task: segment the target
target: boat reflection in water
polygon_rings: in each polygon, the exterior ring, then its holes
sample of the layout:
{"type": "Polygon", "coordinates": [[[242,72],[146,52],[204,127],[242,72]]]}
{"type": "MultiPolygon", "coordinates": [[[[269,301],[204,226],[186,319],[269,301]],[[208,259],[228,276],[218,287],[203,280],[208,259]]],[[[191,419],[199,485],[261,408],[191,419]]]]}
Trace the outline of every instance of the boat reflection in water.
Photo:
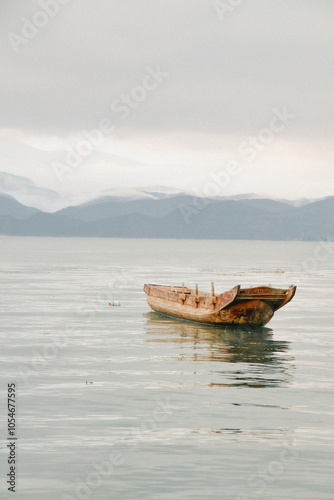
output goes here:
{"type": "Polygon", "coordinates": [[[209,385],[232,385],[254,387],[266,387],[284,385],[290,381],[293,370],[293,358],[289,353],[289,341],[274,340],[272,329],[263,327],[259,328],[232,326],[222,326],[208,325],[184,321],[165,316],[155,312],[150,312],[144,315],[147,319],[147,333],[149,337],[148,342],[173,344],[173,349],[161,349],[161,361],[173,358],[178,361],[191,362],[221,362],[230,364],[223,367],[219,365],[210,366],[210,371],[223,375],[224,381],[211,381],[209,385]]]}

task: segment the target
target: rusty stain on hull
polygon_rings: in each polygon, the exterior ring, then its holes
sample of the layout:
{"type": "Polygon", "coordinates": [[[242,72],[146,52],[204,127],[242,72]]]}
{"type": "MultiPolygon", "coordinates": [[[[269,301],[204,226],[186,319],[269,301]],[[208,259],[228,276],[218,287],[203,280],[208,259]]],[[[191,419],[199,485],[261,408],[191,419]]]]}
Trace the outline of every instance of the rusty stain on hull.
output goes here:
{"type": "Polygon", "coordinates": [[[279,289],[268,286],[241,289],[239,285],[230,290],[217,295],[214,290],[213,282],[211,293],[198,291],[198,285],[193,290],[184,286],[178,287],[149,284],[144,284],[144,290],[147,295],[147,301],[150,307],[155,311],[168,315],[188,320],[210,324],[265,326],[270,320],[276,311],[291,301],[296,291],[296,287],[292,286],[287,289],[279,289]]]}

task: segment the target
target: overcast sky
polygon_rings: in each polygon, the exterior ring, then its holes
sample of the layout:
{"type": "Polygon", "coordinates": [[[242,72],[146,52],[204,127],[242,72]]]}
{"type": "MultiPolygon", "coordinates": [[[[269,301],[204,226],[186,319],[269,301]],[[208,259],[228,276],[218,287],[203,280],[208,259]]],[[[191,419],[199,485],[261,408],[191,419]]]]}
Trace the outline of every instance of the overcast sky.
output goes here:
{"type": "Polygon", "coordinates": [[[333,146],[334,4],[332,0],[143,0],[56,0],[22,1],[2,0],[0,5],[1,41],[1,59],[0,170],[29,178],[39,186],[50,188],[68,195],[77,192],[129,186],[166,185],[209,192],[214,173],[225,181],[218,183],[221,195],[254,192],[284,198],[321,197],[334,194],[333,146]]]}

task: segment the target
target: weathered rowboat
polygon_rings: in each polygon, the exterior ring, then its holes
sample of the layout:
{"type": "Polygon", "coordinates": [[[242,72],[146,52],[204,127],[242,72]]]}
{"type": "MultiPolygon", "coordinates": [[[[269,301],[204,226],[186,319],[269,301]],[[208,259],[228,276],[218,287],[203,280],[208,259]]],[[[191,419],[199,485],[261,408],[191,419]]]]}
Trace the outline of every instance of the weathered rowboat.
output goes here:
{"type": "Polygon", "coordinates": [[[270,320],[276,311],[291,301],[296,291],[296,286],[291,286],[287,289],[280,289],[264,286],[242,289],[239,285],[226,292],[216,295],[214,289],[215,284],[211,283],[211,293],[199,292],[197,283],[195,289],[188,289],[184,284],[180,287],[148,284],[144,284],[144,290],[147,295],[147,302],[153,310],[163,314],[197,322],[211,324],[265,326],[270,320]]]}

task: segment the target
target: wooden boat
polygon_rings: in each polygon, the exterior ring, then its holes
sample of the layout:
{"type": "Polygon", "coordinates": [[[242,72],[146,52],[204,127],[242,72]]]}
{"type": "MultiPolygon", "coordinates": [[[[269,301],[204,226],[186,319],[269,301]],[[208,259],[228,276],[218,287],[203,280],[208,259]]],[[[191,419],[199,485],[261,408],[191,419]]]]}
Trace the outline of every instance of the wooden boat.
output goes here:
{"type": "Polygon", "coordinates": [[[217,295],[214,290],[214,284],[211,282],[211,293],[198,291],[198,285],[193,289],[186,288],[184,284],[180,287],[149,284],[144,284],[144,290],[147,295],[147,302],[153,310],[163,314],[193,321],[210,324],[264,326],[270,321],[276,311],[291,301],[296,291],[296,286],[291,286],[287,289],[280,289],[264,286],[242,289],[239,285],[228,291],[217,295]]]}

